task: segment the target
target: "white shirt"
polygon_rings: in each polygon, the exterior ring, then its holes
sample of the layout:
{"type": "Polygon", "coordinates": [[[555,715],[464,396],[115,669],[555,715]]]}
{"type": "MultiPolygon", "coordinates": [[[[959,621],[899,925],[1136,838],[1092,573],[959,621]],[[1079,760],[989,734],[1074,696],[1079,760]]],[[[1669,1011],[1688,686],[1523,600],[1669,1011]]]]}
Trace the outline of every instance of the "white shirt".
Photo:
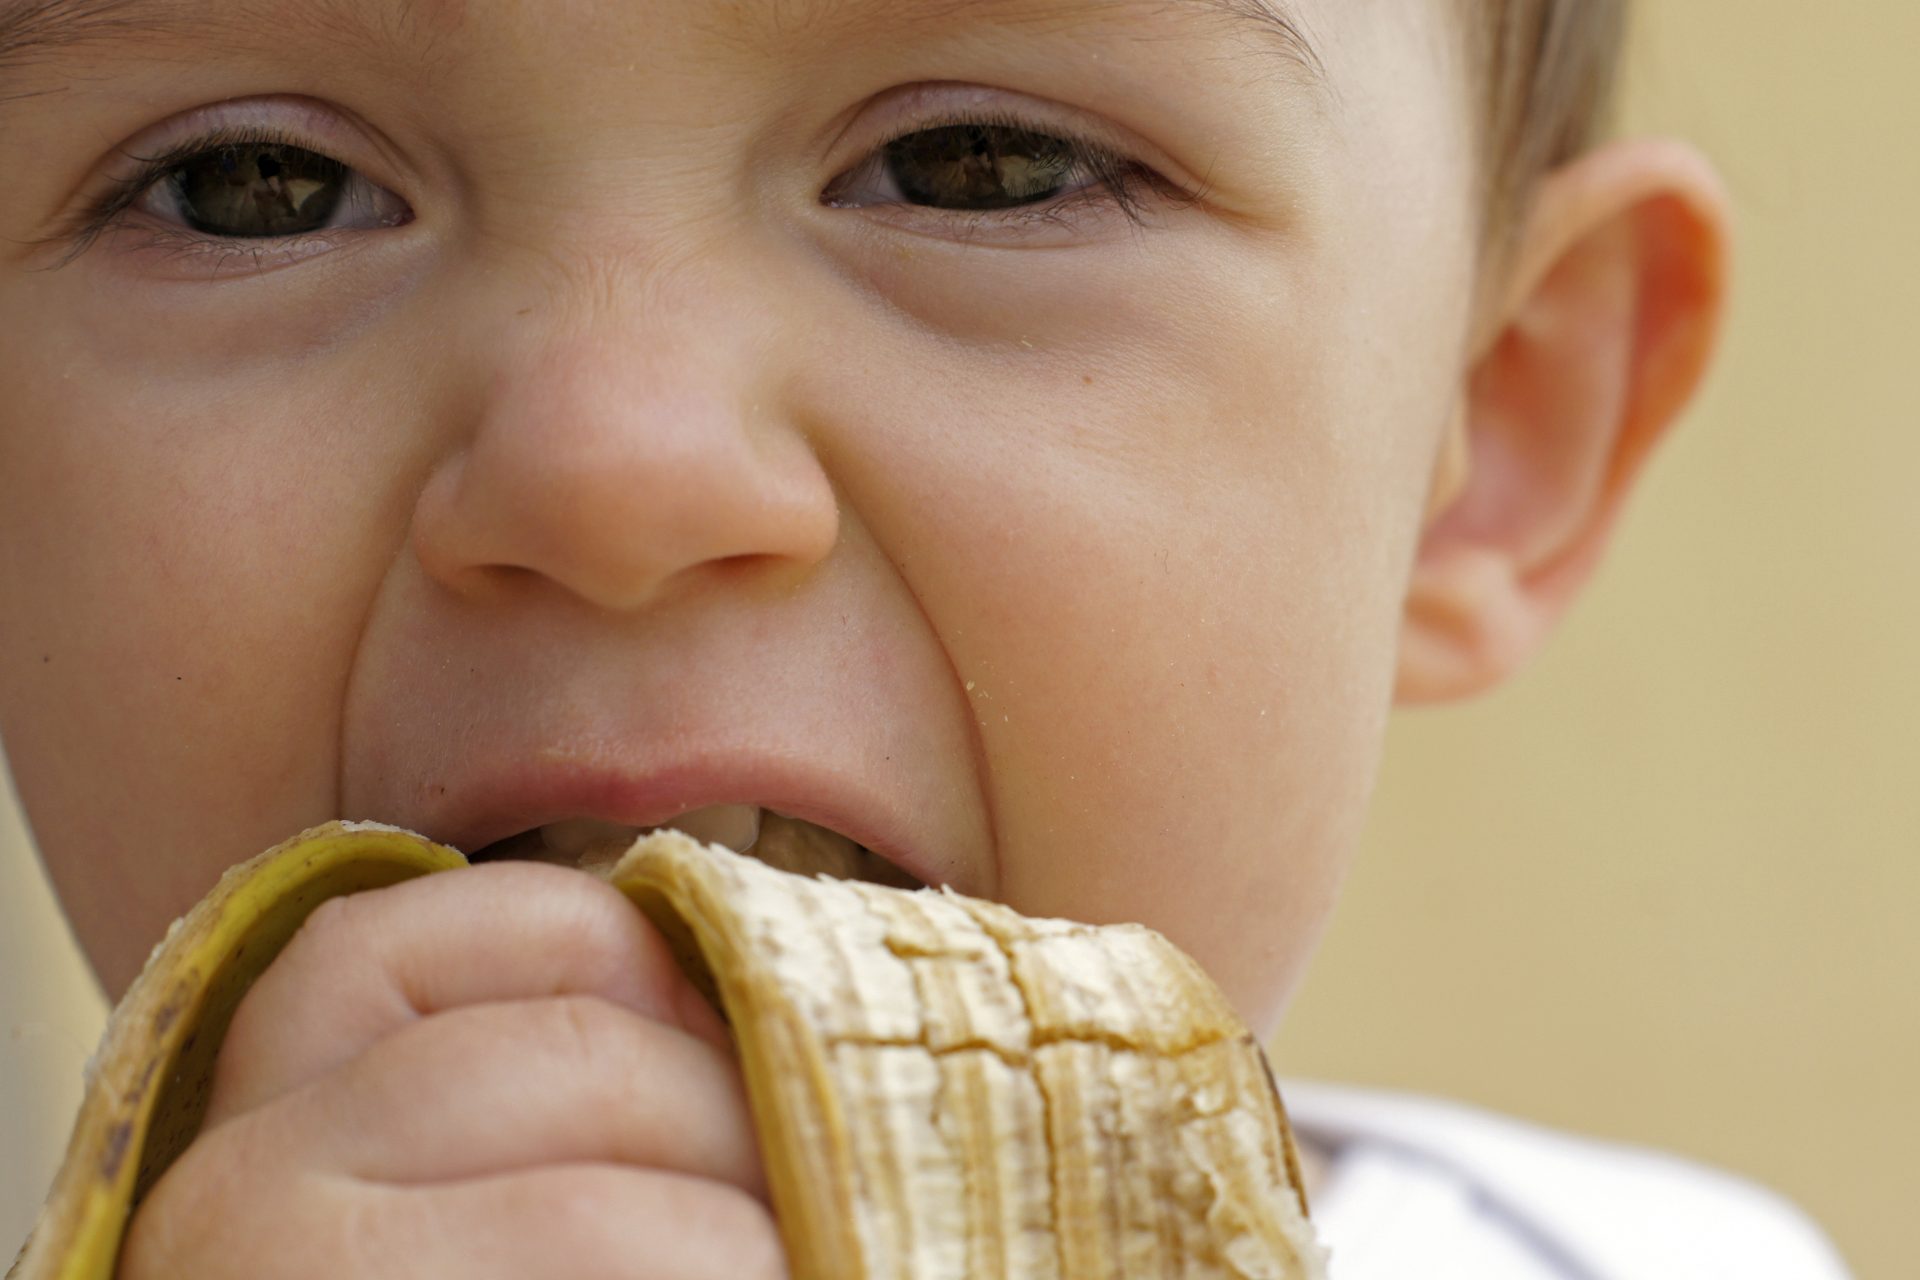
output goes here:
{"type": "Polygon", "coordinates": [[[1281,1081],[1283,1099],[1295,1131],[1333,1154],[1327,1180],[1310,1207],[1321,1238],[1331,1251],[1330,1280],[1847,1280],[1849,1274],[1829,1240],[1802,1211],[1775,1193],[1726,1173],[1662,1153],[1556,1132],[1463,1105],[1414,1095],[1302,1081],[1281,1081]]]}

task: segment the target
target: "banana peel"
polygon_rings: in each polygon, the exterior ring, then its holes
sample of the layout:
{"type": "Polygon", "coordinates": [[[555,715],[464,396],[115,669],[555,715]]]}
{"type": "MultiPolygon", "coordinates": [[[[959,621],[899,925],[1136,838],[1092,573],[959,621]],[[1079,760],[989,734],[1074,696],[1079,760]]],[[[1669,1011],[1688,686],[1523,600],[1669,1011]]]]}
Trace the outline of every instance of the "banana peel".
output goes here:
{"type": "Polygon", "coordinates": [[[7,1280],[111,1280],[128,1219],[145,1194],[196,1135],[204,1116],[216,1055],[239,1001],[313,911],[329,898],[395,884],[417,876],[467,865],[461,854],[414,834],[376,824],[334,823],[303,833],[226,872],[213,890],[171,927],[110,1017],[99,1048],[88,1064],[82,1104],[66,1154],[38,1222],[7,1280]]]}
{"type": "MultiPolygon", "coordinates": [[[[794,1280],[1097,1280],[1124,1276],[1207,1280],[1323,1280],[1326,1253],[1313,1238],[1293,1139],[1265,1056],[1200,967],[1150,929],[1027,919],[1003,906],[951,893],[797,875],[673,832],[653,832],[600,871],[663,930],[683,968],[731,1024],[794,1280]]],[[[384,824],[337,822],[311,829],[236,867],[166,935],[114,1012],[89,1070],[80,1114],[43,1213],[6,1280],[111,1280],[131,1213],[200,1129],[218,1050],[240,999],[322,901],[468,865],[458,851],[384,824]]]]}

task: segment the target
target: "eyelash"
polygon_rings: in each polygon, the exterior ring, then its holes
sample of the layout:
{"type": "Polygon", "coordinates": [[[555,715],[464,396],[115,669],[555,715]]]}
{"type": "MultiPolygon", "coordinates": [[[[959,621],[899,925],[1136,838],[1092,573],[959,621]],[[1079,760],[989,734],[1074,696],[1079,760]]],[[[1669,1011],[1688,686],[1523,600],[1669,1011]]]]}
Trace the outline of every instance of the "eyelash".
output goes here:
{"type": "MultiPolygon", "coordinates": [[[[74,244],[55,267],[64,266],[88,250],[96,240],[123,219],[125,212],[174,169],[219,148],[255,145],[278,145],[314,151],[299,138],[271,127],[239,125],[224,127],[184,141],[152,156],[128,156],[139,166],[133,174],[116,180],[77,215],[73,228],[60,238],[72,237],[74,244]]],[[[210,252],[221,255],[219,265],[234,256],[252,255],[258,263],[265,246],[244,246],[237,238],[207,237],[180,227],[148,229],[147,246],[171,245],[181,257],[210,252]]],[[[274,239],[270,242],[282,247],[301,242],[320,232],[274,239]]]]}
{"type": "MultiPolygon", "coordinates": [[[[1074,225],[1081,205],[1112,205],[1136,230],[1147,226],[1146,197],[1149,193],[1179,207],[1199,202],[1205,196],[1178,188],[1149,167],[1099,143],[1069,134],[1048,132],[1008,111],[973,112],[957,111],[919,122],[880,143],[850,174],[868,178],[884,166],[886,149],[916,134],[954,127],[999,129],[1056,142],[1072,161],[1073,171],[1090,177],[1087,184],[1053,200],[989,211],[966,211],[927,209],[928,216],[966,230],[983,230],[997,225],[1045,223],[1074,225]]],[[[59,238],[73,238],[72,248],[56,266],[63,266],[83,253],[155,185],[176,168],[223,147],[277,145],[323,154],[298,137],[269,127],[244,125],[222,128],[185,141],[151,157],[130,157],[140,166],[133,174],[117,180],[77,215],[73,227],[59,238]]],[[[231,256],[253,256],[257,263],[272,245],[283,249],[326,233],[312,232],[286,237],[261,237],[261,246],[246,245],[240,237],[214,237],[181,228],[149,229],[147,245],[172,245],[177,255],[218,254],[223,265],[231,256]]]]}
{"type": "Polygon", "coordinates": [[[886,151],[905,138],[948,128],[1005,129],[1008,133],[1056,142],[1071,159],[1074,171],[1092,179],[1083,186],[1053,200],[992,211],[925,210],[928,217],[971,230],[1007,224],[1057,223],[1072,226],[1077,215],[1067,212],[1085,205],[1110,205],[1137,230],[1147,226],[1146,197],[1150,194],[1178,207],[1198,203],[1206,193],[1188,193],[1148,167],[1101,143],[1069,133],[1053,132],[1009,111],[955,111],[919,121],[882,141],[851,173],[858,177],[869,177],[884,166],[886,151]]]}

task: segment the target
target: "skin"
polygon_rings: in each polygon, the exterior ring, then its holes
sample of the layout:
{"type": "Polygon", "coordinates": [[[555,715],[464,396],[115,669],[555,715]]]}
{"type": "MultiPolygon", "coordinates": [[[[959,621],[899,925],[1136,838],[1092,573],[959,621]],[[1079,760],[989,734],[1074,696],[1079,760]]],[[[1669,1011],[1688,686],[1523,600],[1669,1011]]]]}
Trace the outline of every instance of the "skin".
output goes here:
{"type": "MultiPolygon", "coordinates": [[[[12,73],[58,94],[0,110],[0,332],[0,732],[50,877],[109,997],[117,1000],[160,935],[232,863],[329,817],[376,818],[444,837],[455,823],[443,800],[501,761],[560,758],[657,770],[688,761],[826,754],[896,811],[937,877],[1033,914],[1148,922],[1199,959],[1258,1031],[1274,1029],[1325,925],[1366,811],[1391,706],[1475,695],[1525,665],[1591,573],[1642,464],[1695,388],[1719,322],[1727,219],[1711,170],[1675,143],[1617,142],[1549,176],[1506,256],[1481,243],[1474,104],[1450,4],[1300,3],[1326,83],[1263,45],[1141,5],[1069,28],[1015,2],[909,23],[915,5],[813,6],[577,3],[560,23],[541,6],[470,0],[375,29],[219,26],[191,46],[150,39],[12,73]],[[68,262],[53,231],[117,163],[102,143],[155,152],[206,120],[284,121],[412,208],[407,225],[330,233],[305,255],[185,256],[142,242],[157,220],[136,217],[68,262]],[[1106,137],[1200,200],[1145,199],[1146,227],[1089,203],[1038,229],[961,229],[938,209],[822,206],[819,192],[890,137],[965,99],[1106,137]]],[[[567,947],[586,881],[554,869],[494,866],[437,878],[481,887],[365,895],[401,935],[482,904],[536,967],[567,947]]],[[[394,995],[407,960],[367,970],[361,995],[314,979],[375,936],[354,923],[281,964],[313,993],[257,1003],[357,1027],[356,1052],[452,1015],[394,995]]],[[[279,1062],[255,1094],[229,1084],[232,1115],[348,1069],[317,1049],[276,1054],[270,1014],[231,1057],[279,1062]]],[[[490,952],[485,999],[583,994],[700,1041],[634,993],[513,973],[490,952]]]]}

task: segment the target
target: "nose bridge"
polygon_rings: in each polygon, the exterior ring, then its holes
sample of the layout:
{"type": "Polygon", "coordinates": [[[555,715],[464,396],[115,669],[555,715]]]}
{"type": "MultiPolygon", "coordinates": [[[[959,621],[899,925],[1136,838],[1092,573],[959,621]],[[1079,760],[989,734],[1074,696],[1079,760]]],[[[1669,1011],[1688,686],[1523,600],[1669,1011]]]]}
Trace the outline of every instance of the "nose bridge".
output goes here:
{"type": "Polygon", "coordinates": [[[738,247],[726,245],[719,229],[669,226],[645,232],[619,225],[598,232],[591,243],[576,242],[561,249],[528,254],[524,262],[504,264],[504,269],[519,281],[520,304],[512,315],[517,335],[530,329],[537,340],[561,344],[577,341],[611,341],[657,349],[667,345],[697,345],[698,335],[725,336],[724,347],[746,355],[771,336],[770,315],[764,299],[755,300],[755,274],[738,247]]]}
{"type": "Polygon", "coordinates": [[[702,258],[642,265],[622,256],[575,256],[545,271],[510,318],[486,418],[510,414],[524,432],[532,421],[586,441],[599,436],[660,438],[688,430],[690,421],[649,411],[667,402],[706,403],[703,415],[730,410],[741,415],[731,434],[751,431],[756,378],[765,370],[769,346],[761,312],[741,302],[721,271],[702,258]]]}
{"type": "Polygon", "coordinates": [[[554,469],[563,474],[593,464],[697,481],[715,469],[745,467],[780,429],[767,385],[775,375],[774,330],[767,308],[759,304],[747,272],[728,266],[720,253],[656,241],[648,251],[574,252],[548,261],[537,275],[528,303],[517,308],[482,416],[476,449],[553,451],[576,459],[571,468],[556,456],[554,469]]]}
{"type": "Polygon", "coordinates": [[[422,493],[416,547],[427,570],[456,588],[471,592],[513,577],[500,569],[529,570],[604,608],[629,609],[649,601],[670,581],[705,564],[747,560],[805,566],[824,556],[836,537],[837,514],[830,484],[795,423],[783,420],[773,381],[777,376],[776,325],[749,271],[687,238],[642,252],[583,249],[522,257],[477,356],[488,367],[465,442],[422,493]]]}

